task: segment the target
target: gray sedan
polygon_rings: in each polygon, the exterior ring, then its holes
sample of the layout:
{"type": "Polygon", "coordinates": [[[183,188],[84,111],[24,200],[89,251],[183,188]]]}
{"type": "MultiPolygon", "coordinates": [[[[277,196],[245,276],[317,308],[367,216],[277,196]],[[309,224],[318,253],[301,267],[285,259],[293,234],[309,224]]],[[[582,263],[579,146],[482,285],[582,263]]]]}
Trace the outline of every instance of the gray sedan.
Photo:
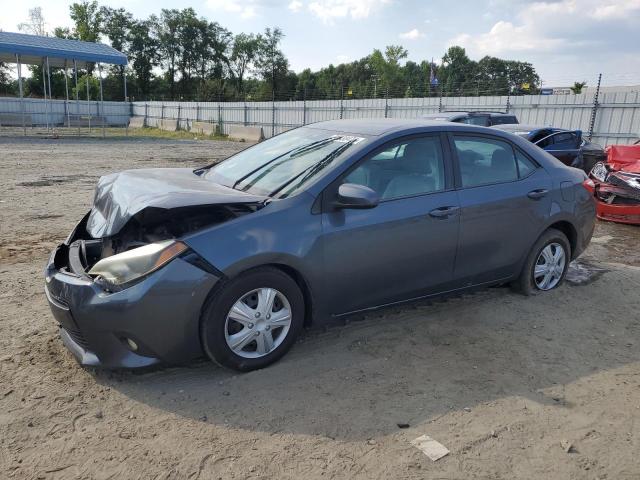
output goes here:
{"type": "Polygon", "coordinates": [[[205,355],[219,364],[243,371],[265,367],[284,355],[304,327],[334,317],[480,286],[509,283],[527,296],[547,291],[560,286],[570,261],[584,252],[594,229],[595,207],[584,172],[567,166],[525,140],[494,129],[441,122],[384,119],[328,121],[291,130],[245,150],[216,165],[195,169],[135,169],[100,178],[92,208],[50,258],[45,273],[47,297],[65,344],[82,365],[110,367],[144,367],[159,363],[180,364],[205,355]]]}

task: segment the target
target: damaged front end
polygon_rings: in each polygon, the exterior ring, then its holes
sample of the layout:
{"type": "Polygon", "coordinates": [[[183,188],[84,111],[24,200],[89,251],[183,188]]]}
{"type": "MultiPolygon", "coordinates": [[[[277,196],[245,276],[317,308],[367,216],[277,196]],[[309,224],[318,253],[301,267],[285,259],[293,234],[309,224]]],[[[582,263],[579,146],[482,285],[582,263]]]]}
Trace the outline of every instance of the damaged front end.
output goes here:
{"type": "Polygon", "coordinates": [[[266,200],[204,180],[188,169],[149,169],[124,172],[101,178],[97,188],[93,207],[78,224],[65,241],[54,250],[45,269],[45,290],[52,312],[60,327],[63,342],[81,364],[91,366],[136,368],[149,366],[160,362],[175,364],[191,361],[203,354],[199,340],[199,321],[202,307],[211,290],[225,276],[182,241],[183,237],[257,211],[266,205],[266,200]]]}
{"type": "Polygon", "coordinates": [[[212,182],[190,169],[179,168],[175,169],[151,169],[131,170],[101,177],[97,185],[92,209],[70,238],[68,244],[71,250],[77,250],[78,262],[70,262],[77,273],[85,272],[104,285],[109,291],[120,289],[131,281],[155,270],[172,258],[185,253],[187,247],[178,240],[190,233],[230,221],[264,207],[268,199],[238,191],[212,182]]]}
{"type": "Polygon", "coordinates": [[[640,225],[640,145],[632,146],[612,146],[607,148],[608,158],[607,162],[599,162],[595,164],[589,175],[594,184],[593,193],[597,203],[597,215],[599,219],[620,223],[640,225]]]}
{"type": "MultiPolygon", "coordinates": [[[[179,239],[190,233],[223,223],[253,212],[262,207],[262,202],[257,204],[207,205],[172,208],[168,210],[154,207],[147,207],[130,218],[121,230],[112,235],[101,238],[93,238],[88,232],[87,225],[92,212],[88,213],[65,243],[67,249],[68,267],[73,273],[80,275],[88,275],[108,292],[118,291],[128,287],[133,282],[156,270],[172,259],[179,255],[196,261],[196,254],[188,249],[179,239]]],[[[198,265],[205,265],[206,261],[197,256],[198,265]]],[[[207,266],[208,271],[215,271],[214,266],[207,266]]]]}

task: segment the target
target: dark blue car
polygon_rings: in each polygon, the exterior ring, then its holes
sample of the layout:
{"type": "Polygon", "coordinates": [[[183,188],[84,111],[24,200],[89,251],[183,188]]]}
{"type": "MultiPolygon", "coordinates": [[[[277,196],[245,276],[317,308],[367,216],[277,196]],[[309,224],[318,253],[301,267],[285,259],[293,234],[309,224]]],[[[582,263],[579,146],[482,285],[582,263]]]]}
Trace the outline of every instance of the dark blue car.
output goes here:
{"type": "Polygon", "coordinates": [[[560,286],[570,261],[581,254],[589,242],[594,228],[595,206],[583,172],[567,167],[526,140],[498,130],[446,122],[380,119],[327,121],[291,130],[247,149],[218,164],[192,170],[186,168],[129,170],[100,178],[92,208],[50,258],[45,271],[45,291],[64,343],[83,365],[110,367],[142,367],[160,363],[184,363],[204,355],[224,366],[244,371],[264,367],[277,360],[289,349],[304,326],[321,323],[329,318],[479,286],[509,283],[525,294],[541,293],[560,286]]]}
{"type": "Polygon", "coordinates": [[[583,138],[582,131],[578,130],[570,130],[546,126],[519,125],[499,125],[492,127],[521,136],[549,153],[566,165],[581,169],[588,173],[598,161],[606,161],[606,155],[602,147],[583,138]]]}

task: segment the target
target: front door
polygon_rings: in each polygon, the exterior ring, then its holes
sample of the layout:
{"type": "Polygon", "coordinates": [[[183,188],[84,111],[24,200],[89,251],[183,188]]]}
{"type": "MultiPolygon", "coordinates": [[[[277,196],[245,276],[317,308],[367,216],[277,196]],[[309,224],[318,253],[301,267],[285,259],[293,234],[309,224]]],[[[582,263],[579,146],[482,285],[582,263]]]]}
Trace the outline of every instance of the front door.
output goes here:
{"type": "Polygon", "coordinates": [[[381,201],[375,208],[364,210],[326,208],[322,215],[325,277],[326,287],[331,299],[332,313],[340,314],[417,297],[442,289],[451,281],[458,238],[459,208],[457,193],[453,189],[452,174],[448,157],[443,149],[440,135],[428,135],[402,139],[387,145],[361,161],[353,169],[327,189],[325,195],[332,196],[340,183],[354,183],[367,186],[379,193],[381,201]]]}

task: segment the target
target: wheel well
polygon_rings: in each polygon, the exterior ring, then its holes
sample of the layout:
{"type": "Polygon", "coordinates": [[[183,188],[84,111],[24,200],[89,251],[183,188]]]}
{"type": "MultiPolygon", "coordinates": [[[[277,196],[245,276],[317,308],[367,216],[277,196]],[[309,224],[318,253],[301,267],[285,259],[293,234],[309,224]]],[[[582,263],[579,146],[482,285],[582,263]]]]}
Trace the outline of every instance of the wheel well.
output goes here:
{"type": "Polygon", "coordinates": [[[565,235],[569,241],[571,249],[571,256],[573,260],[575,253],[577,245],[577,232],[574,226],[570,222],[566,221],[559,221],[549,226],[549,228],[553,228],[558,230],[565,234],[565,235]]]}
{"type": "Polygon", "coordinates": [[[275,263],[277,264],[269,264],[263,265],[279,269],[280,270],[292,278],[296,283],[300,289],[303,295],[305,306],[305,313],[304,326],[307,327],[312,324],[313,314],[313,297],[308,283],[302,274],[294,268],[287,265],[275,263]]]}

